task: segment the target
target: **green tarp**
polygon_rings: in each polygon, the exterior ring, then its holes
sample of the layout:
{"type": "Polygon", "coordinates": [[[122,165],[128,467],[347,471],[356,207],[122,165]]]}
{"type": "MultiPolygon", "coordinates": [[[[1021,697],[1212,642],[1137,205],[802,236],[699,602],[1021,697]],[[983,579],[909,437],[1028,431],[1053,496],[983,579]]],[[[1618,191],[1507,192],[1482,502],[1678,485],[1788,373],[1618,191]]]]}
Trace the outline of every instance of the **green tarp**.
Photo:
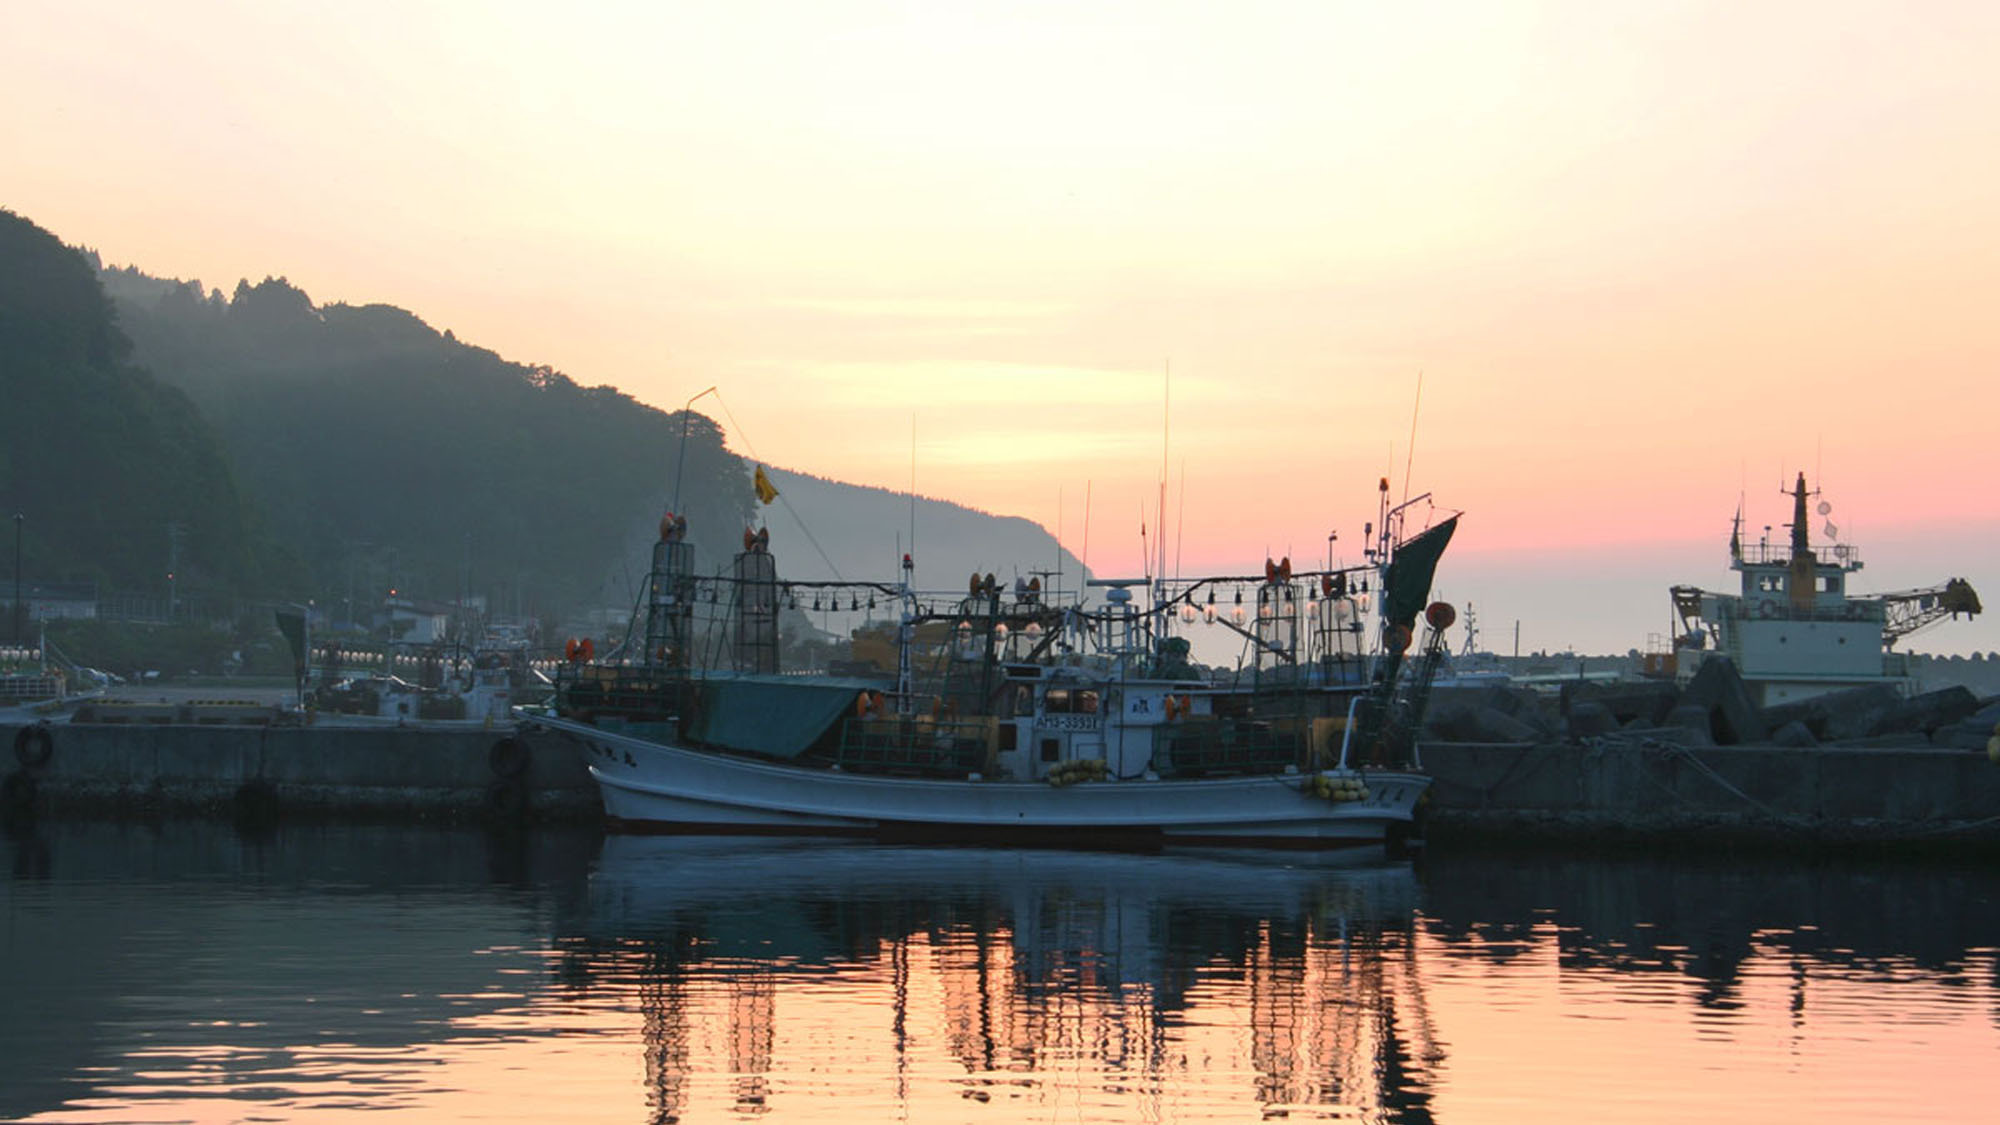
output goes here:
{"type": "Polygon", "coordinates": [[[853,713],[858,694],[864,690],[881,690],[881,683],[857,679],[818,677],[745,676],[705,680],[700,687],[699,709],[689,734],[695,741],[722,748],[787,759],[800,755],[845,716],[853,713]]]}

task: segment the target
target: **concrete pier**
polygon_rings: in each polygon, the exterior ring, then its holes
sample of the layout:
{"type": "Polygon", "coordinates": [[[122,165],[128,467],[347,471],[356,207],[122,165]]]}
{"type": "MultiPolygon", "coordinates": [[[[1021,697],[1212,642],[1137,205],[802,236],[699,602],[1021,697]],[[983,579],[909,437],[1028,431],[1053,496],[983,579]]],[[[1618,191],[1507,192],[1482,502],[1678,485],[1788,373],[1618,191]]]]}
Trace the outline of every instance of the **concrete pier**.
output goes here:
{"type": "Polygon", "coordinates": [[[80,724],[48,723],[45,761],[36,744],[20,744],[21,725],[0,727],[9,809],[58,812],[230,812],[255,818],[302,814],[362,815],[420,819],[589,820],[601,810],[596,787],[573,748],[555,741],[517,737],[510,726],[442,728],[425,726],[80,724]]]}

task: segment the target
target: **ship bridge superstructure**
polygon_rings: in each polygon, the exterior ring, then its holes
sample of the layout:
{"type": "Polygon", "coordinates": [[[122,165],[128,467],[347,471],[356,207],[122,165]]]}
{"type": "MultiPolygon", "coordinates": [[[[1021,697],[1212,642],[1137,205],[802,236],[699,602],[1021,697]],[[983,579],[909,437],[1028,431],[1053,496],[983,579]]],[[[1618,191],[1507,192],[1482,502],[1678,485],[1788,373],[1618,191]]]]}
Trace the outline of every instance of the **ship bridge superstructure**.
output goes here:
{"type": "MultiPolygon", "coordinates": [[[[1896,640],[1945,617],[1980,612],[1977,596],[1962,578],[1937,587],[1888,594],[1856,595],[1851,582],[1864,565],[1856,546],[1835,541],[1814,546],[1809,530],[1809,499],[1814,496],[1801,473],[1787,494],[1793,501],[1793,518],[1785,540],[1743,543],[1740,509],[1730,540],[1731,569],[1740,575],[1737,593],[1710,592],[1690,585],[1670,588],[1677,623],[1675,649],[1677,677],[1686,681],[1707,655],[1731,658],[1762,703],[1768,705],[1847,687],[1886,682],[1909,687],[1906,660],[1892,649],[1896,640]]],[[[1831,514],[1831,506],[1822,499],[1816,509],[1822,520],[1831,514]]],[[[1830,541],[1838,532],[1829,519],[1824,532],[1830,541]]]]}

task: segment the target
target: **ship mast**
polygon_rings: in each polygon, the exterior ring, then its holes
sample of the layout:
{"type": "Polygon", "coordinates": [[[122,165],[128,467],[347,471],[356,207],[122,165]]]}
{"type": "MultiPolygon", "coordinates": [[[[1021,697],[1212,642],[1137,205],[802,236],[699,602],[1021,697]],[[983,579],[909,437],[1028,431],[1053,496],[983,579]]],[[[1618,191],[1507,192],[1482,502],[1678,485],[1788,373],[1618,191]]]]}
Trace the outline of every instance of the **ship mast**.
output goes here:
{"type": "Polygon", "coordinates": [[[1802,471],[1798,474],[1795,488],[1791,494],[1794,499],[1794,513],[1791,528],[1791,550],[1789,592],[1791,605],[1795,611],[1810,615],[1815,605],[1817,586],[1817,568],[1815,555],[1810,547],[1807,505],[1807,485],[1802,471]]]}

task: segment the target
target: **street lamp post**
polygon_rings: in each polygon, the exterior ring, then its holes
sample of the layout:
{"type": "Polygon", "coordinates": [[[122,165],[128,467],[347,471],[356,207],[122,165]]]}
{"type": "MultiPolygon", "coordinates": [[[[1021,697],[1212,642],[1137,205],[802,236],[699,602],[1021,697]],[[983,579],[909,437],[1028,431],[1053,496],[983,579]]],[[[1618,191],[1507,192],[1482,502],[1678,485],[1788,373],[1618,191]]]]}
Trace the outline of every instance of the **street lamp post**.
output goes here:
{"type": "Polygon", "coordinates": [[[693,402],[717,390],[716,386],[711,386],[688,399],[683,408],[683,432],[681,436],[671,508],[676,515],[680,514],[680,504],[679,500],[681,481],[683,475],[691,409],[693,402]]]}
{"type": "Polygon", "coordinates": [[[13,517],[16,532],[15,539],[13,616],[13,639],[17,645],[23,640],[24,630],[24,619],[22,599],[22,542],[24,514],[17,512],[13,517]]]}

